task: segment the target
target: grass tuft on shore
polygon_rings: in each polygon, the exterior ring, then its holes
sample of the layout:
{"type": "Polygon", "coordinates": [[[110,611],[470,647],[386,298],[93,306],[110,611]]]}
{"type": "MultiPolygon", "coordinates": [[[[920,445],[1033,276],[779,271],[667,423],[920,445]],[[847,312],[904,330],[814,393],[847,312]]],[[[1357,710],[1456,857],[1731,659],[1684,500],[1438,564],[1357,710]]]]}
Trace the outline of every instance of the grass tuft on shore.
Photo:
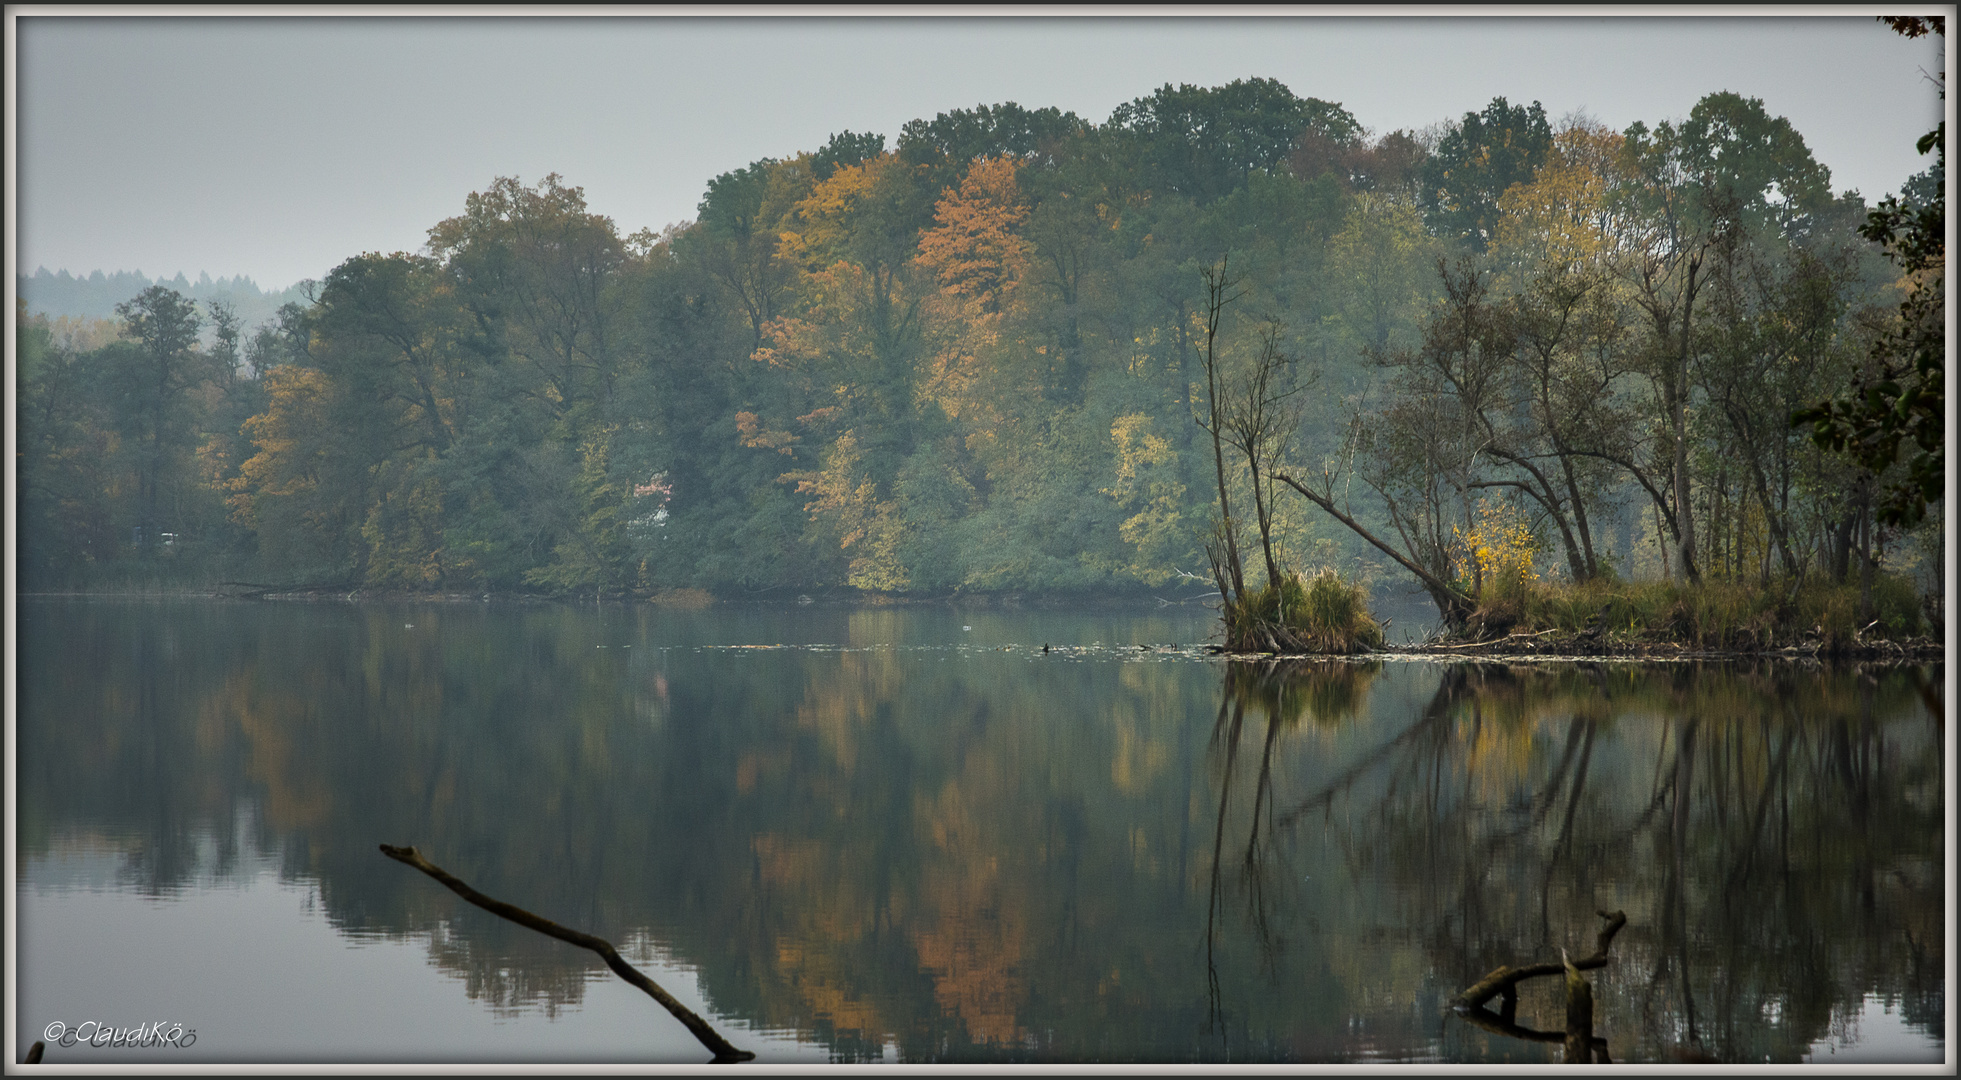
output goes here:
{"type": "Polygon", "coordinates": [[[1338,572],[1328,567],[1307,578],[1297,573],[1287,574],[1277,583],[1271,582],[1221,612],[1226,626],[1227,651],[1302,654],[1347,655],[1373,650],[1383,643],[1383,632],[1368,609],[1366,588],[1343,579],[1338,572]]]}

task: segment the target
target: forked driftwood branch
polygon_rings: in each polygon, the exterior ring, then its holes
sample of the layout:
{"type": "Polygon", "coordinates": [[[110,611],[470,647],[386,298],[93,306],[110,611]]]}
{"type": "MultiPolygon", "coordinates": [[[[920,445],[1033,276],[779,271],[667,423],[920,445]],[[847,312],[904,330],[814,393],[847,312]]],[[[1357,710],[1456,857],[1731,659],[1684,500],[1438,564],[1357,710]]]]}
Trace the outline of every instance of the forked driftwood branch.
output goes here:
{"type": "MultiPolygon", "coordinates": [[[[1458,1003],[1465,1008],[1480,1008],[1492,997],[1504,993],[1508,1004],[1515,1004],[1517,983],[1526,979],[1566,973],[1568,965],[1561,962],[1547,962],[1519,967],[1501,966],[1459,995],[1458,1003]]],[[[1611,913],[1600,911],[1598,915],[1609,922],[1598,934],[1596,951],[1592,956],[1572,961],[1570,966],[1581,971],[1606,966],[1611,940],[1626,923],[1626,913],[1618,911],[1611,913]]]]}
{"type": "Polygon", "coordinates": [[[435,879],[470,903],[528,928],[599,954],[614,972],[655,999],[683,1024],[713,1054],[715,1063],[730,1063],[751,1060],[755,1054],[734,1047],[699,1016],[622,958],[612,944],[601,938],[568,928],[512,905],[484,895],[429,861],[414,847],[399,847],[383,844],[379,847],[383,854],[417,869],[435,879]]]}
{"type": "MultiPolygon", "coordinates": [[[[1559,1044],[1570,1044],[1569,1031],[1544,1031],[1520,1026],[1515,1021],[1503,1019],[1485,1008],[1459,1010],[1459,1015],[1466,1021],[1491,1033],[1531,1042],[1559,1044]]],[[[1588,1037],[1594,1063],[1609,1064],[1607,1039],[1600,1037],[1588,1037]]]]}
{"type": "Polygon", "coordinates": [[[1598,915],[1609,922],[1598,934],[1594,955],[1573,961],[1562,947],[1560,962],[1534,964],[1521,967],[1501,966],[1459,995],[1456,1011],[1468,1021],[1494,1033],[1531,1041],[1564,1043],[1566,1063],[1609,1062],[1605,1040],[1592,1036],[1594,1006],[1591,987],[1579,971],[1606,966],[1612,939],[1626,923],[1626,913],[1598,911],[1598,915]],[[1563,975],[1567,993],[1567,1013],[1564,1032],[1545,1032],[1521,1027],[1515,1022],[1519,981],[1549,975],[1563,975]],[[1483,1007],[1493,996],[1501,996],[1501,1007],[1496,1015],[1483,1007]]]}

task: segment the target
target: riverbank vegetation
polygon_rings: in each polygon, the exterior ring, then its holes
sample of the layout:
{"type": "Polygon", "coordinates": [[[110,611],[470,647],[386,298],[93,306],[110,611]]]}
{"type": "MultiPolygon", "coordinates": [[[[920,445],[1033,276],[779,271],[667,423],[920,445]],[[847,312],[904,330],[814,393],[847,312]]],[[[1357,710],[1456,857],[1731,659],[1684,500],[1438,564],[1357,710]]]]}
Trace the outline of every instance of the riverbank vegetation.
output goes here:
{"type": "MultiPolygon", "coordinates": [[[[1925,424],[1875,428],[1865,404],[1914,418],[1943,399],[1921,330],[1940,314],[1940,260],[1890,261],[1902,231],[1874,234],[1862,196],[1835,192],[1799,134],[1757,100],[1714,92],[1683,118],[1615,130],[1503,99],[1427,130],[1374,133],[1340,105],[1256,78],[1212,88],[1166,86],[1097,122],[1011,103],[943,113],[885,136],[854,133],[712,178],[694,222],[624,235],[563,177],[497,179],[432,228],[422,251],[355,254],[261,325],[153,284],[103,323],[19,313],[19,579],[25,591],[250,583],[256,587],[640,597],[690,590],[784,600],[820,589],[908,597],[1042,593],[1166,595],[1209,577],[1230,610],[1261,614],[1240,645],[1345,650],[1380,638],[1362,605],[1332,628],[1333,602],[1406,575],[1422,583],[1453,630],[1533,625],[1553,583],[1570,584],[1576,613],[1608,581],[1715,613],[1723,585],[1778,609],[1855,582],[1862,627],[1898,588],[1941,594],[1941,515],[1894,513],[1899,492],[1944,480],[1943,447],[1924,449],[1925,424]],[[1841,445],[1820,447],[1790,416],[1815,405],[1841,445]]],[[[1944,155],[1887,207],[1900,222],[1939,208],[1944,155]]]]}
{"type": "Polygon", "coordinates": [[[1879,578],[1870,599],[1854,584],[1834,584],[1825,580],[1794,582],[1785,591],[1731,582],[1707,582],[1697,585],[1679,582],[1595,582],[1579,586],[1535,586],[1481,603],[1467,624],[1441,643],[1447,647],[1473,647],[1484,651],[1568,655],[1645,655],[1687,650],[1703,653],[1780,652],[1829,655],[1941,648],[1910,581],[1888,574],[1879,578]]]}

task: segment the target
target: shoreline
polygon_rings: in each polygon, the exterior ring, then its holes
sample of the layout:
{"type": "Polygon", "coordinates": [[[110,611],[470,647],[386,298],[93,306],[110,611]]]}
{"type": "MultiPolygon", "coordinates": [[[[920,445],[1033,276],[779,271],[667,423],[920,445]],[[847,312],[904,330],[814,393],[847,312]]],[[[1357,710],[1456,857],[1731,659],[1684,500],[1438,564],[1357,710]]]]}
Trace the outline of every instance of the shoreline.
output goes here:
{"type": "MultiPolygon", "coordinates": [[[[1227,660],[1269,662],[1341,661],[1360,662],[1390,658],[1576,662],[1647,662],[1777,660],[1823,662],[1853,661],[1911,663],[1942,662],[1947,656],[1946,642],[1924,636],[1901,640],[1862,640],[1853,645],[1817,640],[1752,649],[1713,648],[1686,641],[1590,641],[1576,633],[1557,629],[1471,642],[1433,641],[1384,646],[1357,653],[1306,653],[1230,652],[1216,643],[1198,643],[1207,652],[1227,660]]],[[[1148,612],[1168,607],[1217,607],[1208,597],[1171,601],[1155,596],[1096,597],[1007,595],[882,598],[873,600],[852,596],[737,598],[711,596],[702,590],[676,590],[664,595],[604,599],[600,605],[698,611],[717,606],[896,608],[940,607],[1018,610],[1077,609],[1148,612]]],[[[593,606],[594,601],[546,594],[379,591],[357,590],[230,591],[189,590],[126,592],[90,591],[16,593],[18,599],[189,600],[283,603],[466,604],[593,606]]]]}
{"type": "Polygon", "coordinates": [[[1684,644],[1652,643],[1637,651],[1602,651],[1584,652],[1550,649],[1538,650],[1506,649],[1503,642],[1472,643],[1464,645],[1406,645],[1350,654],[1234,653],[1214,645],[1205,647],[1216,656],[1230,661],[1287,663],[1339,661],[1357,663],[1390,659],[1573,663],[1639,663],[1777,661],[1818,663],[1873,662],[1908,664],[1945,662],[1947,651],[1944,644],[1922,640],[1904,643],[1890,642],[1870,644],[1856,649],[1784,648],[1757,650],[1708,649],[1684,644]]]}
{"type": "Polygon", "coordinates": [[[691,609],[716,606],[827,607],[876,608],[933,607],[992,609],[1042,609],[1153,610],[1169,607],[1217,608],[1213,595],[1170,599],[1151,593],[1039,594],[1025,592],[896,596],[878,593],[841,595],[834,589],[811,594],[782,589],[767,590],[770,595],[732,596],[699,589],[674,589],[652,595],[609,594],[597,602],[591,595],[512,592],[486,592],[254,587],[221,588],[39,591],[15,593],[21,599],[148,599],[229,600],[299,603],[427,603],[446,604],[479,603],[584,606],[595,604],[691,609]]]}

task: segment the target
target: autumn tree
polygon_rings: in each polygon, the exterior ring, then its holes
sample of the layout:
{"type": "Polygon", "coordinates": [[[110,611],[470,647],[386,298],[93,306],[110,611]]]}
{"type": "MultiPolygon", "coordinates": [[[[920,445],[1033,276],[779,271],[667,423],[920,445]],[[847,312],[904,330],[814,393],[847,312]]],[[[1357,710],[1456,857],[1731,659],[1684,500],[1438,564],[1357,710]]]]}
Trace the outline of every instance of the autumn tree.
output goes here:
{"type": "Polygon", "coordinates": [[[920,227],[930,220],[935,201],[915,183],[911,168],[889,153],[840,166],[798,203],[782,237],[783,255],[801,267],[800,311],[776,324],[773,343],[766,338],[765,350],[806,353],[845,377],[849,387],[838,418],[846,427],[863,422],[861,439],[882,486],[888,485],[900,458],[910,449],[919,335],[919,306],[925,294],[913,271],[920,227]]]}
{"type": "Polygon", "coordinates": [[[935,274],[942,292],[970,304],[980,314],[999,315],[1025,272],[1029,250],[1017,231],[1029,215],[1018,191],[1015,160],[1005,157],[976,160],[957,188],[939,199],[934,212],[935,227],[920,233],[917,260],[935,274]]]}
{"type": "Polygon", "coordinates": [[[1572,581],[1586,581],[1603,573],[1603,553],[1596,539],[1598,513],[1623,469],[1652,491],[1641,448],[1647,430],[1631,386],[1635,372],[1626,295],[1612,271],[1622,228],[1613,194],[1621,137],[1602,126],[1581,122],[1556,132],[1548,159],[1530,182],[1513,186],[1498,200],[1502,214],[1492,247],[1495,280],[1511,293],[1503,312],[1516,344],[1509,404],[1498,412],[1512,417],[1493,456],[1510,462],[1518,476],[1490,481],[1524,494],[1557,530],[1572,581]]]}
{"type": "Polygon", "coordinates": [[[1430,149],[1413,133],[1400,129],[1374,139],[1310,128],[1299,136],[1287,162],[1289,172],[1306,181],[1325,175],[1334,176],[1347,191],[1375,193],[1390,198],[1417,199],[1421,196],[1424,167],[1430,156],[1430,149]]]}
{"type": "Polygon", "coordinates": [[[1008,390],[997,369],[1021,342],[1021,326],[1009,324],[1030,306],[1020,294],[1030,271],[1030,246],[1021,234],[1030,213],[1018,184],[1019,167],[1014,159],[1002,157],[976,161],[956,188],[945,191],[935,208],[935,227],[921,231],[916,260],[926,279],[939,285],[928,303],[922,332],[928,335],[920,380],[920,395],[950,417],[966,417],[981,427],[996,426],[1014,413],[1013,405],[998,399],[1008,390]]]}
{"type": "MultiPolygon", "coordinates": [[[[856,496],[865,483],[889,520],[898,520],[893,488],[902,464],[922,436],[920,404],[921,306],[930,291],[916,258],[920,230],[932,217],[935,201],[917,182],[916,169],[892,154],[883,154],[837,168],[798,203],[782,234],[783,254],[800,268],[798,301],[794,313],[772,323],[757,358],[780,370],[797,370],[815,393],[799,419],[818,442],[852,439],[848,452],[840,442],[826,456],[826,488],[856,496]]],[[[897,533],[835,525],[846,546],[868,540],[893,551],[897,533]]],[[[813,500],[809,509],[819,518],[843,514],[852,503],[841,496],[813,500]]],[[[901,573],[878,571],[877,580],[899,581],[901,573]]],[[[806,475],[799,484],[818,482],[806,475]]]]}
{"type": "Polygon", "coordinates": [[[229,483],[228,502],[235,520],[254,535],[261,562],[275,573],[302,584],[357,584],[363,554],[360,530],[368,514],[373,458],[344,425],[353,411],[344,387],[320,369],[287,362],[267,369],[260,377],[266,396],[265,408],[243,422],[242,435],[252,448],[229,483]]]}

